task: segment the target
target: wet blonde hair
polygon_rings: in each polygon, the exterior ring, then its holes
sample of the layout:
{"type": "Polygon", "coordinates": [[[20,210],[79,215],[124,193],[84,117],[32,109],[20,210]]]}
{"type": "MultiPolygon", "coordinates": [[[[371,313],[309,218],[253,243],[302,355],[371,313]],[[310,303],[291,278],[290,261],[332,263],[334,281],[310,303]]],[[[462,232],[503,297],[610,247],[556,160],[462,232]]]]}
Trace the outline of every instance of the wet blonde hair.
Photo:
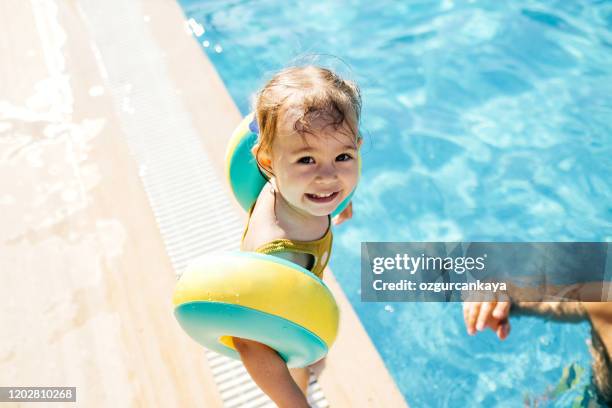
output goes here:
{"type": "Polygon", "coordinates": [[[344,79],[329,69],[310,65],[301,67],[291,67],[276,73],[256,95],[254,103],[254,109],[259,130],[259,145],[255,157],[258,164],[262,167],[258,157],[260,152],[271,152],[272,143],[278,131],[281,116],[290,112],[295,114],[296,120],[292,128],[303,137],[307,134],[313,134],[314,127],[310,124],[316,119],[321,119],[325,127],[333,126],[334,130],[341,129],[346,125],[356,144],[359,135],[359,124],[361,112],[361,97],[359,88],[354,82],[344,79]]]}

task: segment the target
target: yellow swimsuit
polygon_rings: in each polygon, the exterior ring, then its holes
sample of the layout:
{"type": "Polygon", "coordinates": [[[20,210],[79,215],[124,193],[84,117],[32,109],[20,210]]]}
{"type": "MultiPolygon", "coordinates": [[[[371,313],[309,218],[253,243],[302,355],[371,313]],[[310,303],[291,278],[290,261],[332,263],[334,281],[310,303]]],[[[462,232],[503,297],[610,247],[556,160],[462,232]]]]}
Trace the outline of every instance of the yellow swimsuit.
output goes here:
{"type": "MultiPolygon", "coordinates": [[[[318,277],[322,278],[324,270],[328,262],[330,256],[332,244],[331,217],[328,216],[329,223],[326,233],[319,239],[311,241],[300,241],[285,239],[276,239],[269,242],[258,247],[254,252],[272,255],[279,252],[285,252],[306,253],[313,257],[312,267],[309,270],[318,277]]],[[[246,226],[242,238],[241,243],[243,242],[248,230],[249,223],[255,204],[253,204],[250,209],[246,226]]]]}

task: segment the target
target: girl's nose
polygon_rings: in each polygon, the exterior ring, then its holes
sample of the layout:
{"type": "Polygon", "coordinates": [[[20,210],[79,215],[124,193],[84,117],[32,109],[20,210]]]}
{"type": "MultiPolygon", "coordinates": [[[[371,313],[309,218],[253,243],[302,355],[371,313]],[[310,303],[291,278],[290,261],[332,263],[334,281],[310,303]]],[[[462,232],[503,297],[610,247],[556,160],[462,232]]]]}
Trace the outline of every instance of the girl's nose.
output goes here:
{"type": "Polygon", "coordinates": [[[320,168],[317,174],[317,181],[321,182],[325,182],[336,181],[338,177],[338,173],[334,165],[328,165],[320,168]]]}

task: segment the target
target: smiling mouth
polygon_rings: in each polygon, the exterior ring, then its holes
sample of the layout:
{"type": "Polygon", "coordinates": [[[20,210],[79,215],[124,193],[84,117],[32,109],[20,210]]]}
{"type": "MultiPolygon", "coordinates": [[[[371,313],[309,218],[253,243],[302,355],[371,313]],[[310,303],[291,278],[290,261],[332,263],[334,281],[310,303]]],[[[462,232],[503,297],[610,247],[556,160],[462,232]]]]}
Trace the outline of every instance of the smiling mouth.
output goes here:
{"type": "Polygon", "coordinates": [[[336,192],[324,194],[311,194],[307,193],[305,194],[308,199],[313,202],[318,203],[328,203],[334,201],[337,196],[340,194],[337,190],[336,192]]]}

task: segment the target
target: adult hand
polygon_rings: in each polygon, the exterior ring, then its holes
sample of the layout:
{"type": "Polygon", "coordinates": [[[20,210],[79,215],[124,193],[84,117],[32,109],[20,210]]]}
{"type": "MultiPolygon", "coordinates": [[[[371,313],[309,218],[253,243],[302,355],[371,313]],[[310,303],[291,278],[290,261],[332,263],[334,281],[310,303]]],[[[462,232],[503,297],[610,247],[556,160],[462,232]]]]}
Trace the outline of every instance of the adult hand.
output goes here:
{"type": "Polygon", "coordinates": [[[338,225],[347,220],[351,218],[353,213],[352,208],[352,200],[347,206],[341,213],[334,217],[332,221],[334,225],[338,225]]]}
{"type": "Polygon", "coordinates": [[[484,302],[463,302],[463,313],[467,331],[469,335],[474,335],[477,331],[481,331],[488,327],[495,332],[500,340],[505,340],[510,332],[509,314],[511,304],[507,301],[490,301],[484,302]]]}

